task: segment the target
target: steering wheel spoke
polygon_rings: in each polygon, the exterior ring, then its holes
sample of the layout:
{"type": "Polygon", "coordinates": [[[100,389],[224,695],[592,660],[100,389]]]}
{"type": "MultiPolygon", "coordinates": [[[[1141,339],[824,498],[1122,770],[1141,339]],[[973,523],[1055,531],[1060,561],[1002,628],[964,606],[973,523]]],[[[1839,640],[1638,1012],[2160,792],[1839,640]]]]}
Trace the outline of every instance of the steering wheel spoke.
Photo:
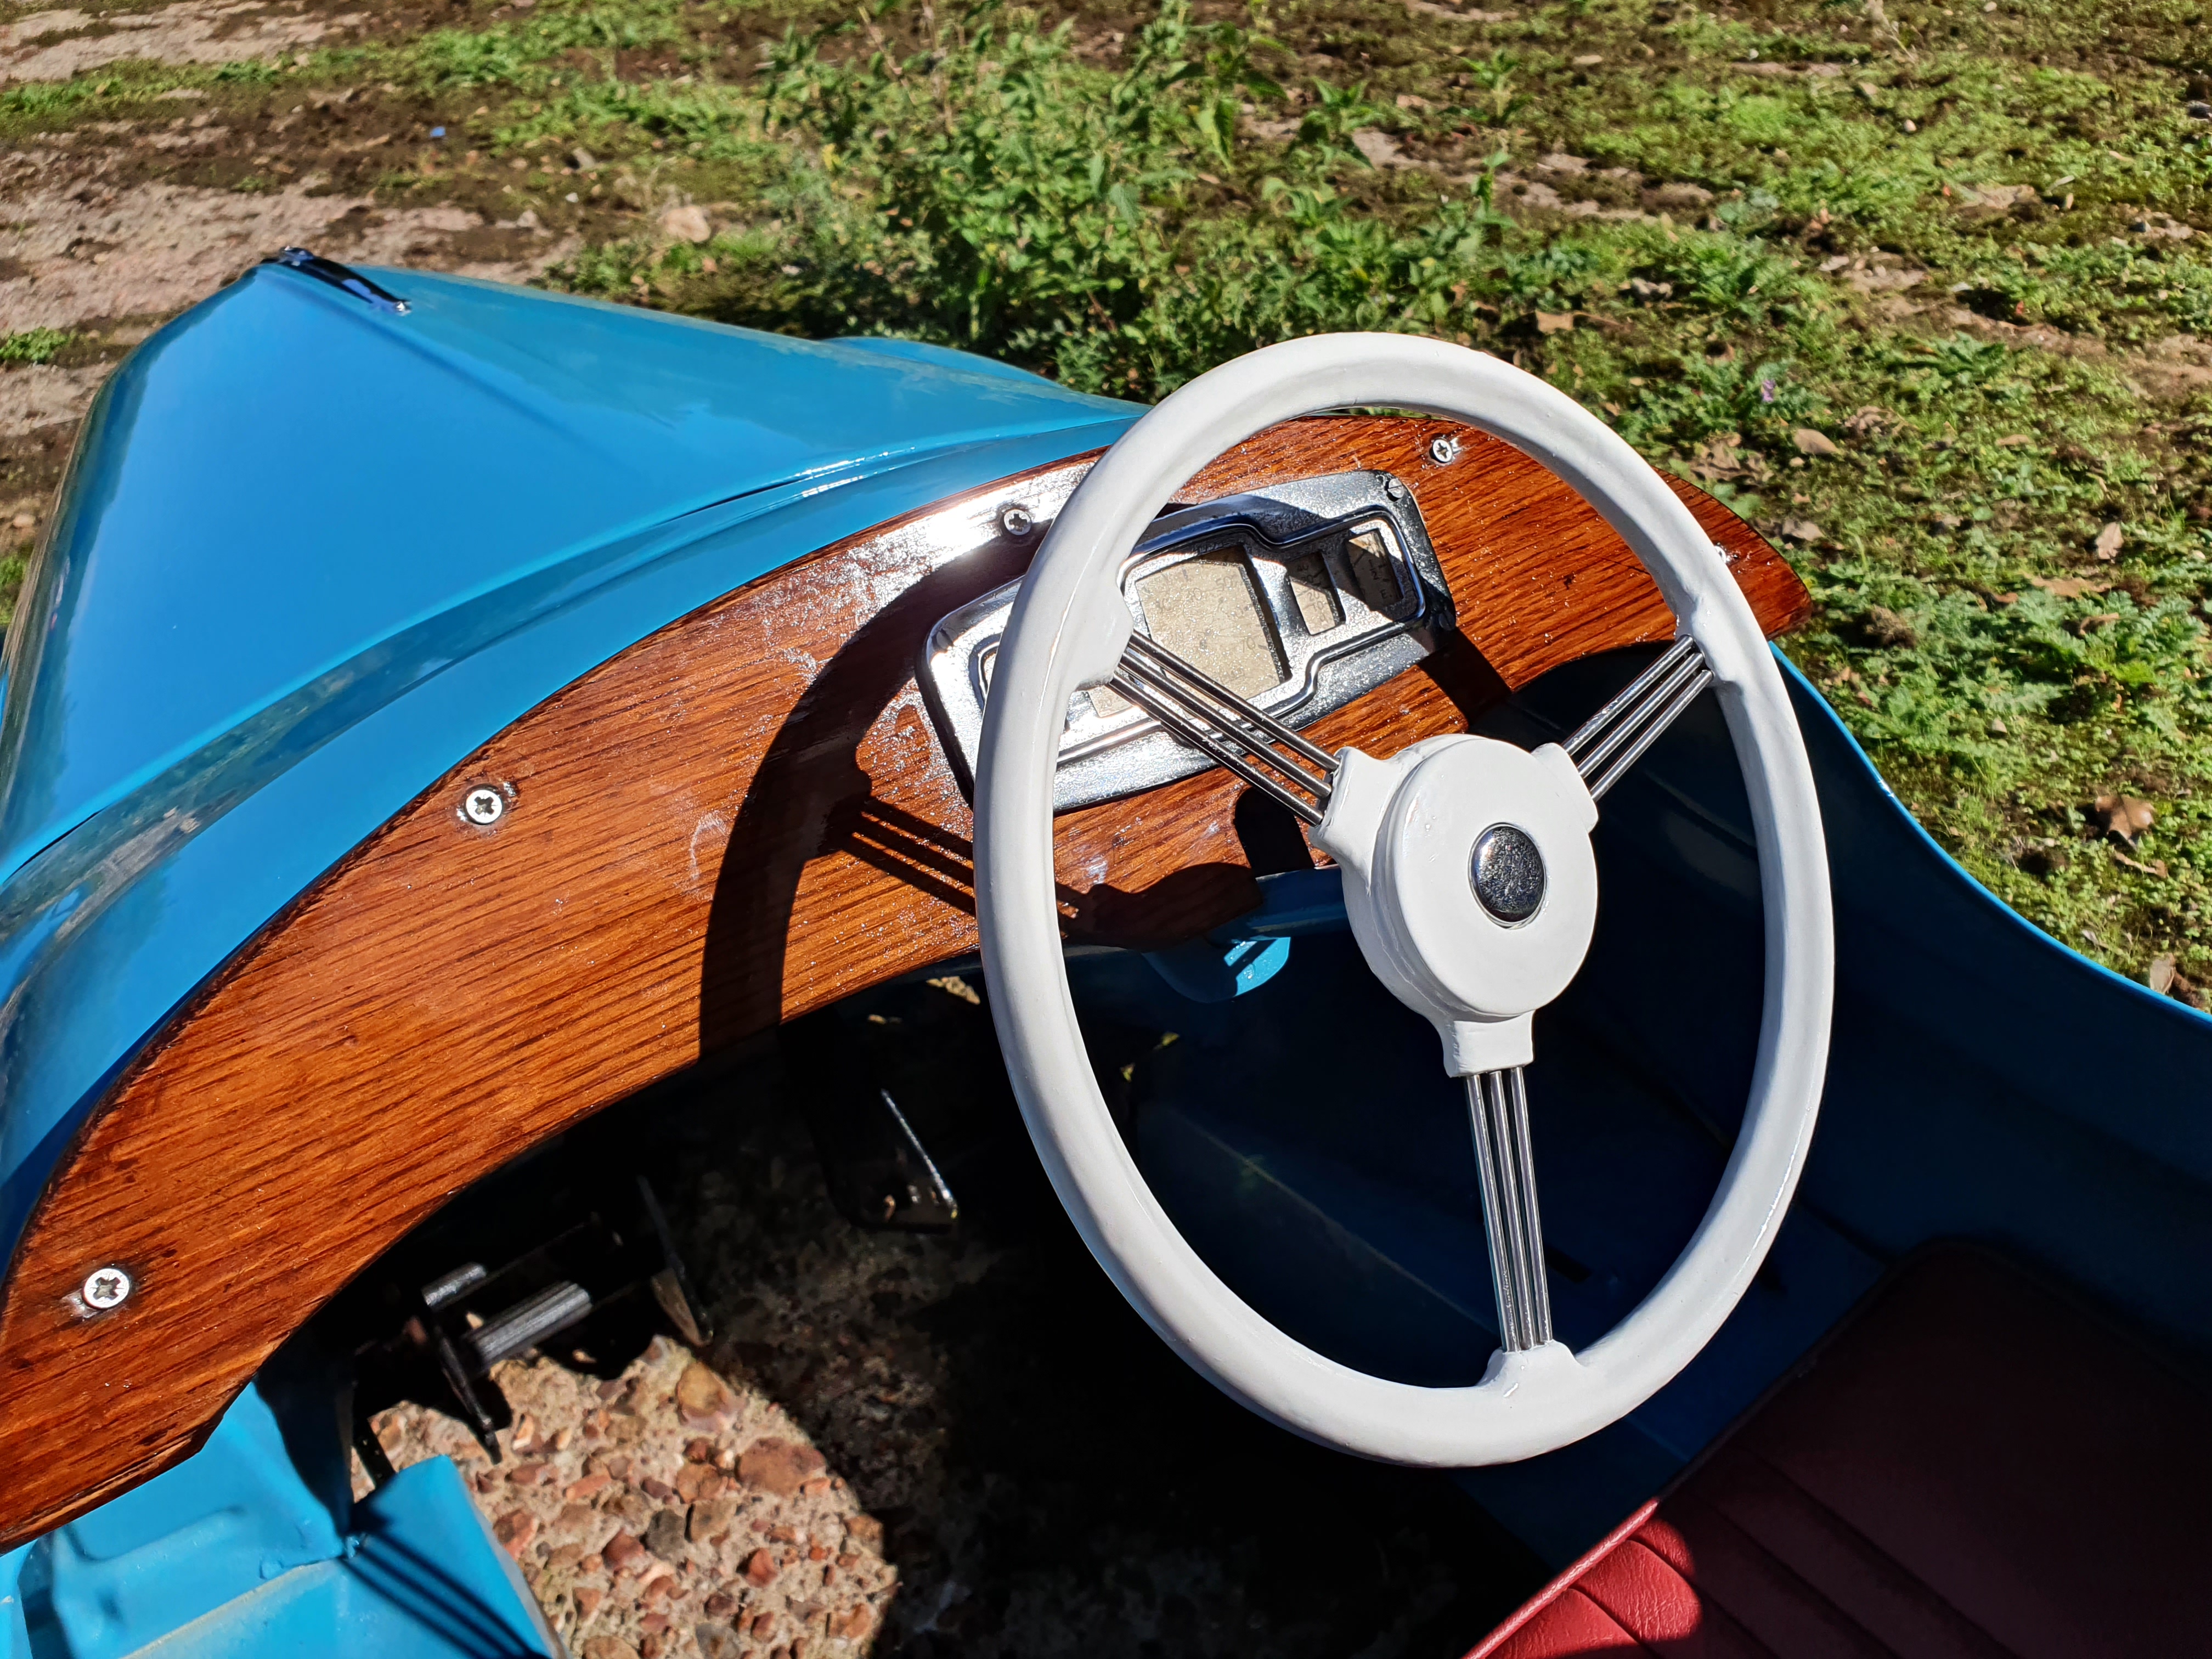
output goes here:
{"type": "Polygon", "coordinates": [[[1594,801],[1603,796],[1713,681],[1714,676],[1697,641],[1686,635],[1677,640],[1672,647],[1565,740],[1563,747],[1574,760],[1594,801]]]}
{"type": "Polygon", "coordinates": [[[1142,633],[1133,633],[1109,685],[1186,743],[1201,750],[1310,824],[1317,826],[1327,814],[1339,761],[1248,701],[1142,633]]]}
{"type": "Polygon", "coordinates": [[[1553,1340],[1553,1329],[1542,1229],[1535,1186],[1524,1069],[1515,1066],[1468,1076],[1466,1084],[1499,1327],[1501,1348],[1510,1353],[1540,1347],[1553,1340]]]}

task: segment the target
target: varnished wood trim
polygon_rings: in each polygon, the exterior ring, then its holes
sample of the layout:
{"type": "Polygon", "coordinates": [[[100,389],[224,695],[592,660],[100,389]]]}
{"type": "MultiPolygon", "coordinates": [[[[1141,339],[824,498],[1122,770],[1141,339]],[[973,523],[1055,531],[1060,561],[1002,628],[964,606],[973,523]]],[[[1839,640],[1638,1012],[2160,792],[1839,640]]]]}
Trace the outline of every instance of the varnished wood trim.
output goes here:
{"type": "MultiPolygon", "coordinates": [[[[921,642],[939,617],[1020,572],[1024,547],[975,537],[989,507],[1024,487],[1012,480],[826,549],[675,622],[545,701],[398,814],[260,933],[125,1074],[61,1162],[10,1268],[0,1324],[0,1547],[42,1532],[188,1454],[282,1339],[368,1262],[462,1187],[583,1115],[794,1015],[975,945],[969,815],[912,683],[921,642]],[[86,1318],[70,1298],[90,1267],[115,1261],[133,1273],[137,1292],[115,1313],[86,1318]],[[494,828],[473,828],[456,812],[464,789],[486,781],[511,787],[514,803],[494,828]]],[[[1316,724],[1316,740],[1383,751],[1449,730],[1557,664],[1672,632],[1672,619],[1625,544],[1577,497],[1514,450],[1471,432],[1451,465],[1429,458],[1438,422],[1342,417],[1288,423],[1217,459],[1184,494],[1192,501],[1294,477],[1368,466],[1411,483],[1455,596],[1462,633],[1426,663],[1316,724]]],[[[1249,908],[1256,896],[1231,825],[1237,786],[1218,771],[1062,817],[1056,840],[1070,933],[1133,944],[1185,937],[1249,908]]],[[[1770,633],[1804,617],[1806,592],[1771,548],[1715,501],[1675,486],[1719,543],[1770,633]]]]}

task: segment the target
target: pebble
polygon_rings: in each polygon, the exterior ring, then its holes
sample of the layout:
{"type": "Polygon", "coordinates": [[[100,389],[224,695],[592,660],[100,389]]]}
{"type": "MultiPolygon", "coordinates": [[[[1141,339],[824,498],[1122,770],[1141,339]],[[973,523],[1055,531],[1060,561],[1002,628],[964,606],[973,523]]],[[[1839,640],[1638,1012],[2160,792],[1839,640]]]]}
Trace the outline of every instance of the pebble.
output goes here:
{"type": "Polygon", "coordinates": [[[583,1651],[586,1659],[641,1659],[639,1650],[628,1642],[616,1637],[605,1635],[592,1638],[586,1643],[583,1651]]]}
{"type": "Polygon", "coordinates": [[[675,1494],[689,1503],[716,1496],[720,1491],[723,1482],[723,1475],[709,1463],[687,1462],[674,1481],[675,1494]]]}
{"type": "Polygon", "coordinates": [[[665,1504],[672,1500],[678,1495],[675,1488],[655,1477],[647,1475],[637,1482],[641,1491],[649,1497],[665,1504]]]}
{"type": "Polygon", "coordinates": [[[755,1550],[747,1561],[744,1569],[744,1576],[751,1583],[763,1588],[773,1583],[778,1575],[779,1569],[773,1553],[764,1547],[755,1550]]]}
{"type": "Polygon", "coordinates": [[[692,1507],[689,1524],[689,1535],[693,1542],[708,1542],[729,1530],[735,1520],[738,1500],[730,1497],[720,1497],[702,1501],[692,1507]]]}
{"type": "Polygon", "coordinates": [[[678,1382],[675,1398],[679,1418],[686,1428],[719,1431],[728,1428],[738,1413],[739,1401],[722,1378],[706,1366],[694,1360],[685,1367],[678,1382]]]}
{"type": "Polygon", "coordinates": [[[703,210],[695,205],[687,204],[670,209],[660,216],[659,227],[664,234],[675,240],[696,244],[702,244],[709,240],[713,234],[711,226],[703,210]]]}
{"type": "Polygon", "coordinates": [[[781,1439],[771,1438],[757,1442],[741,1455],[737,1471],[744,1484],[781,1497],[795,1494],[806,1481],[821,1474],[825,1466],[823,1457],[815,1449],[781,1439]]]}
{"type": "Polygon", "coordinates": [[[687,1559],[685,1542],[685,1520],[683,1512],[674,1509],[664,1509],[654,1516],[647,1531],[644,1540],[647,1548],[662,1559],[678,1564],[687,1559]]]}
{"type": "Polygon", "coordinates": [[[647,1553],[645,1546],[629,1531],[617,1531],[602,1548],[600,1553],[608,1568],[618,1573],[627,1571],[644,1558],[647,1553]]]}
{"type": "Polygon", "coordinates": [[[572,1500],[588,1500],[610,1485],[611,1477],[604,1471],[585,1474],[565,1488],[564,1496],[572,1500]]]}
{"type": "Polygon", "coordinates": [[[502,1515],[494,1525],[494,1534],[511,1555],[519,1556],[535,1536],[538,1528],[537,1517],[525,1510],[516,1510],[502,1515]]]}
{"type": "Polygon", "coordinates": [[[703,1659],[739,1659],[741,1650],[740,1639],[729,1626],[702,1621],[694,1627],[695,1640],[703,1659]]]}

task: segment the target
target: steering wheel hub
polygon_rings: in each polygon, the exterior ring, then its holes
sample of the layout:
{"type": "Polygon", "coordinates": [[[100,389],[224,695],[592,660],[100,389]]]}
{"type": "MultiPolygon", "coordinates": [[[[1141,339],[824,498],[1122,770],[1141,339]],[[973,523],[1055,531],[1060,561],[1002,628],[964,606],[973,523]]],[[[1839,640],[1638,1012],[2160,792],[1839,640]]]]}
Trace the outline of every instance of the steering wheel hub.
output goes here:
{"type": "Polygon", "coordinates": [[[1447,1071],[1462,1077],[1530,1062],[1532,1012],[1561,994],[1580,968],[1595,927],[1598,878],[1589,836],[1598,812],[1571,759],[1555,744],[1530,751],[1492,738],[1462,736],[1426,740],[1384,762],[1346,750],[1327,815],[1313,839],[1343,867],[1348,917],[1370,965],[1401,999],[1432,1020],[1444,1044],[1447,1071]]]}
{"type": "Polygon", "coordinates": [[[1470,860],[1469,884],[1486,910],[1502,925],[1517,926],[1533,918],[1541,908],[1546,891],[1546,870],[1540,848],[1526,831],[1510,823],[1492,824],[1477,838],[1470,860]]]}

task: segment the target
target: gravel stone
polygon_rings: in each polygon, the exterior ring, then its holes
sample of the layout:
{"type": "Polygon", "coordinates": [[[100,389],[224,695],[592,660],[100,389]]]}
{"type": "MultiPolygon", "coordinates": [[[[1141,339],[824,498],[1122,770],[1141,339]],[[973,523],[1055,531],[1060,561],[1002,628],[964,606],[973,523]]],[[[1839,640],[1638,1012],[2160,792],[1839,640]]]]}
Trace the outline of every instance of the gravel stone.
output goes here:
{"type": "Polygon", "coordinates": [[[695,1505],[690,1514],[688,1535],[694,1543],[709,1543],[730,1531],[736,1516],[739,1500],[734,1498],[724,1497],[707,1499],[695,1505]]]}
{"type": "Polygon", "coordinates": [[[819,1474],[825,1466],[822,1455],[812,1449],[781,1439],[766,1439],[756,1443],[741,1455],[738,1468],[738,1478],[744,1485],[786,1498],[799,1491],[811,1477],[819,1474]]]}
{"type": "Polygon", "coordinates": [[[633,1534],[619,1530],[602,1548],[600,1553],[608,1568],[617,1573],[628,1571],[647,1553],[644,1546],[633,1534]]]}
{"type": "Polygon", "coordinates": [[[518,1510],[501,1515],[494,1526],[495,1535],[509,1553],[519,1558],[535,1536],[538,1523],[536,1516],[526,1510],[518,1510]]]}
{"type": "Polygon", "coordinates": [[[709,1368],[695,1362],[685,1368],[677,1385],[676,1402],[679,1416],[686,1427],[717,1432],[726,1430],[739,1413],[739,1401],[726,1382],[709,1368]]]}
{"type": "Polygon", "coordinates": [[[653,1520],[643,1539],[646,1547],[665,1561],[679,1565],[689,1558],[685,1546],[685,1517],[680,1510],[664,1508],[653,1520]]]}

